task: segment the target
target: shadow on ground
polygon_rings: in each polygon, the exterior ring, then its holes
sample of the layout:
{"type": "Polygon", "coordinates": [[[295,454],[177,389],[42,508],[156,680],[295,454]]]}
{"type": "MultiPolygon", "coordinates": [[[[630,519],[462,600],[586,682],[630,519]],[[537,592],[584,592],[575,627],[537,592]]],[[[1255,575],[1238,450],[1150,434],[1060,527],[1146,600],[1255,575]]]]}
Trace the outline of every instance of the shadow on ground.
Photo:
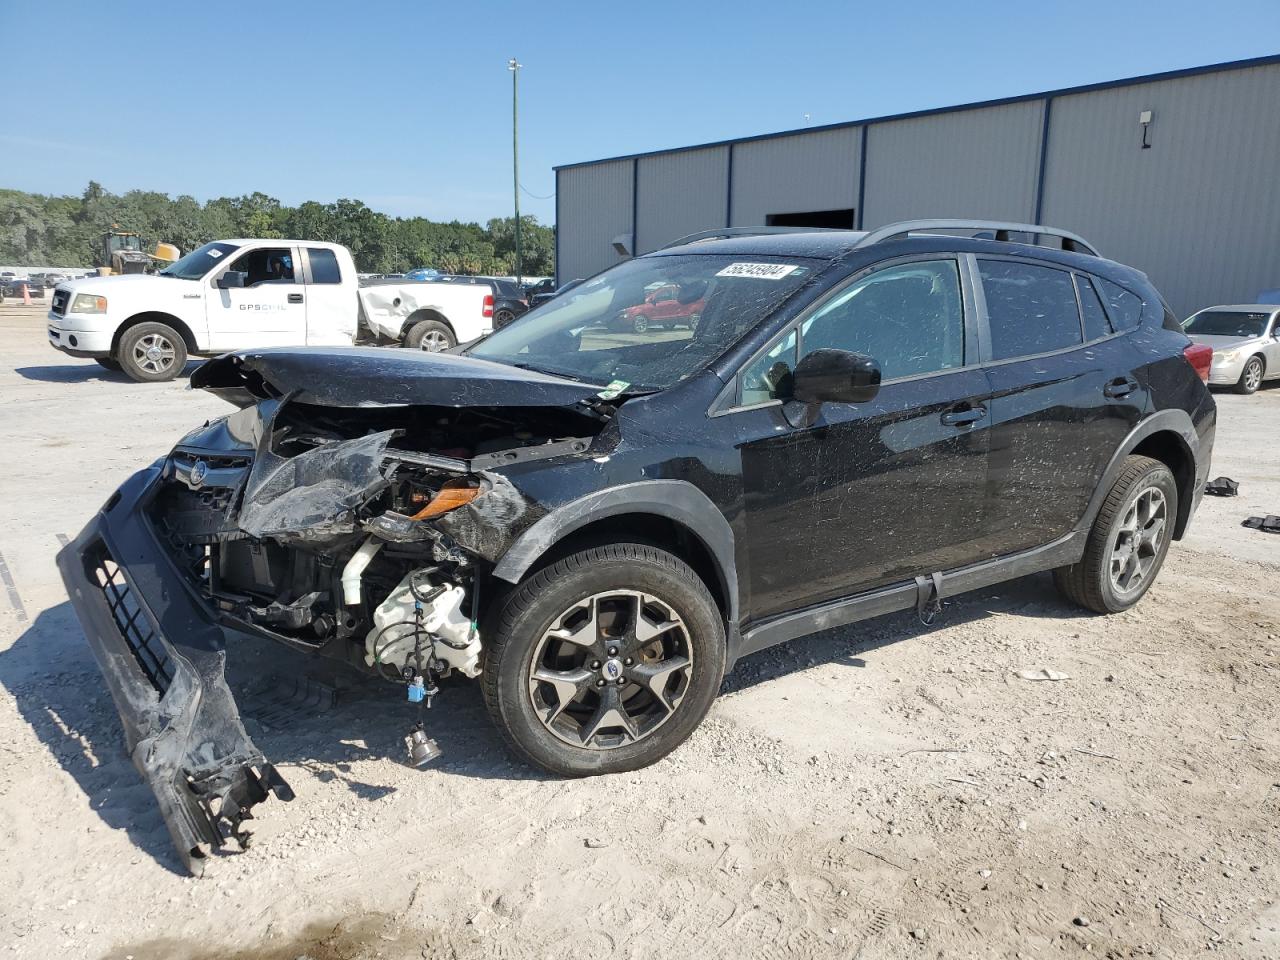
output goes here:
{"type": "MultiPolygon", "coordinates": [[[[90,360],[83,363],[18,367],[15,372],[27,380],[52,383],[114,382],[125,384],[135,384],[133,380],[122,372],[109,370],[90,360]]],[[[178,377],[187,377],[201,361],[189,361],[178,377]]]]}
{"type": "MultiPolygon", "coordinates": [[[[302,799],[307,794],[306,773],[323,782],[342,781],[354,802],[372,802],[397,789],[393,775],[381,784],[356,776],[354,763],[372,757],[402,763],[403,738],[418,717],[418,709],[406,702],[403,688],[369,677],[343,665],[302,654],[255,638],[235,637],[229,645],[229,680],[252,738],[268,759],[279,766],[302,799]]],[[[54,759],[83,791],[90,806],[110,828],[125,830],[133,844],[175,873],[184,872],[153,799],[125,752],[122,730],[111,699],[68,602],[42,612],[9,650],[0,652],[0,683],[14,696],[18,709],[54,759]]],[[[933,626],[925,626],[911,613],[900,613],[811,636],[744,659],[725,681],[723,691],[740,691],[822,662],[864,666],[863,654],[958,623],[979,621],[991,612],[1062,619],[1086,615],[1060,601],[1048,577],[1041,574],[950,601],[933,626]]],[[[424,714],[428,733],[437,740],[444,754],[424,774],[505,780],[547,778],[542,772],[513,760],[490,722],[476,683],[460,679],[443,682],[433,708],[424,714]]]]}

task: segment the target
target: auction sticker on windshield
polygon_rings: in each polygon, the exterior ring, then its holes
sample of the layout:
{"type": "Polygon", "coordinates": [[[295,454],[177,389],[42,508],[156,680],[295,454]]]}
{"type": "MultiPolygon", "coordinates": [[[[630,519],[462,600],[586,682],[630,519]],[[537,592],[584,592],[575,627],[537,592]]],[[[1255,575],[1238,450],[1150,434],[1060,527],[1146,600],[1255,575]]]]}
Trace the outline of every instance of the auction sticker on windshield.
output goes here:
{"type": "Polygon", "coordinates": [[[797,265],[789,264],[763,263],[735,262],[721,269],[715,276],[722,277],[742,277],[759,279],[778,280],[782,279],[799,269],[797,265]]]}

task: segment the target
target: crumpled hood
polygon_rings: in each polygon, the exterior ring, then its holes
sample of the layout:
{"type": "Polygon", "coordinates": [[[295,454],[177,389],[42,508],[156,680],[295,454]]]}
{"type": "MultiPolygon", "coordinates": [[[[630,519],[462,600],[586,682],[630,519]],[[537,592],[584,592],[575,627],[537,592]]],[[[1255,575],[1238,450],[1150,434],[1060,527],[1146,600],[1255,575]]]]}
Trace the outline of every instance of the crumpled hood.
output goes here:
{"type": "Polygon", "coordinates": [[[297,402],[336,407],[366,407],[420,405],[461,407],[474,406],[552,407],[572,405],[597,393],[601,387],[466,356],[391,348],[300,348],[239,351],[205,362],[190,376],[191,387],[206,390],[242,407],[263,399],[292,395],[297,402]]]}

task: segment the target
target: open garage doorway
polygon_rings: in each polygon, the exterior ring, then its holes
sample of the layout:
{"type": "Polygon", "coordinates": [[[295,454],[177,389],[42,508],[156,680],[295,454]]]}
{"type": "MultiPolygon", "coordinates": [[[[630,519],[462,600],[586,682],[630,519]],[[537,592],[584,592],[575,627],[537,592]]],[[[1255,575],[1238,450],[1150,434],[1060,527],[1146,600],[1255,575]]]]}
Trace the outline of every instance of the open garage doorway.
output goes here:
{"type": "Polygon", "coordinates": [[[854,209],[849,209],[828,210],[804,212],[767,214],[765,223],[767,226],[808,227],[846,229],[854,229],[854,209]]]}

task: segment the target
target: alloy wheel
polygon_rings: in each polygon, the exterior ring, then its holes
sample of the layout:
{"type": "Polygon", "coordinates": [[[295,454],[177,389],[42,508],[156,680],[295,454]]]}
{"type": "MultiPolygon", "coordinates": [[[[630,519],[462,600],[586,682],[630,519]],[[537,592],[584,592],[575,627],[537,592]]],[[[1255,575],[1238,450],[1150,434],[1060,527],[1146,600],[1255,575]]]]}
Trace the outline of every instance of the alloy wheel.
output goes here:
{"type": "Polygon", "coordinates": [[[577,747],[604,751],[644,740],[674,715],[689,689],[694,657],[689,631],[680,615],[669,603],[649,593],[618,589],[588,596],[556,616],[535,647],[528,674],[528,692],[534,711],[545,728],[560,740],[577,747]]]}
{"type": "Polygon", "coordinates": [[[428,352],[440,352],[449,348],[450,344],[447,336],[444,332],[437,330],[428,330],[424,335],[419,345],[421,350],[428,352]]]}
{"type": "Polygon", "coordinates": [[[138,339],[133,348],[133,359],[138,367],[149,372],[159,374],[168,371],[173,365],[176,359],[176,348],[167,336],[159,333],[150,333],[138,339]]]}
{"type": "Polygon", "coordinates": [[[1245,389],[1249,392],[1255,392],[1261,385],[1263,372],[1261,362],[1254,358],[1247,363],[1244,373],[1244,383],[1245,389]]]}
{"type": "Polygon", "coordinates": [[[1133,500],[1117,529],[1112,543],[1109,568],[1112,587],[1118,597],[1124,598],[1132,595],[1145,587],[1158,560],[1168,528],[1168,504],[1163,492],[1155,487],[1147,487],[1133,500]]]}

